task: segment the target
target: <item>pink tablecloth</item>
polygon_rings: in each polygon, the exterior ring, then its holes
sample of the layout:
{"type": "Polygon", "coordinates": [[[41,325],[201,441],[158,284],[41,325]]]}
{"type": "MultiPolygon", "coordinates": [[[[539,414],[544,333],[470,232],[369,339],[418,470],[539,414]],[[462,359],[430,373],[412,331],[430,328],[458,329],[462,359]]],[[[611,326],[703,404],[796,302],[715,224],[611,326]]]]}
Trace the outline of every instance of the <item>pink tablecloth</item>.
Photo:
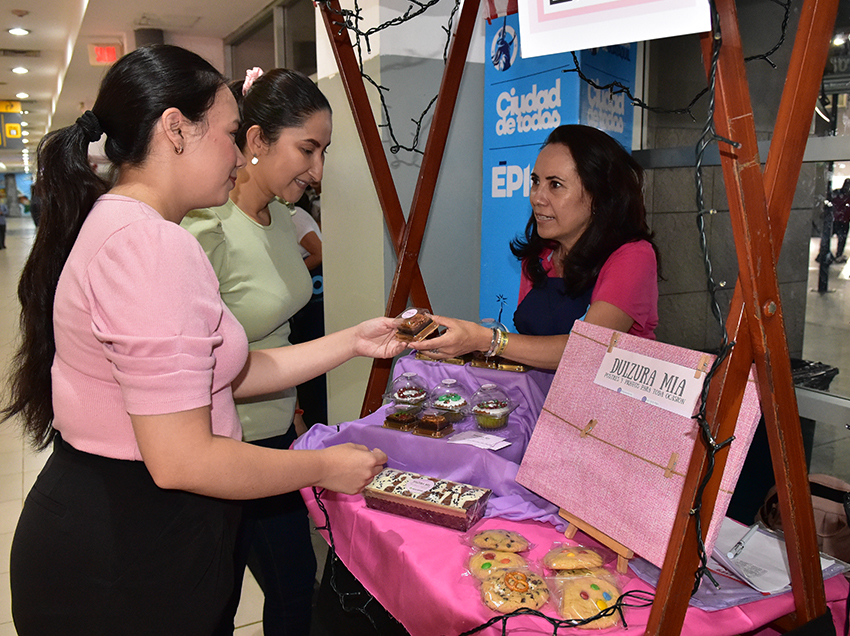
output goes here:
{"type": "MultiPolygon", "coordinates": [[[[349,496],[326,492],[322,496],[329,518],[338,554],[349,569],[388,611],[405,626],[412,636],[456,636],[488,621],[497,615],[481,603],[477,586],[463,572],[470,553],[460,532],[366,508],[362,496],[349,496]]],[[[731,636],[754,631],[794,609],[793,597],[789,593],[737,607],[711,613],[690,607],[682,633],[695,636],[731,636]]],[[[511,521],[492,517],[481,522],[474,529],[504,528],[521,532],[534,544],[529,557],[539,560],[555,541],[563,540],[563,535],[551,525],[535,521],[511,521]]],[[[844,605],[848,590],[847,580],[839,576],[826,581],[826,592],[839,635],[843,627],[844,605]]],[[[552,626],[538,617],[512,617],[508,624],[511,634],[552,634],[552,626]]],[[[604,634],[641,634],[646,625],[650,609],[626,609],[629,630],[613,629],[604,634]]],[[[316,525],[323,526],[325,521],[310,489],[302,491],[316,525]]],[[[642,590],[652,592],[652,587],[631,575],[624,590],[642,590]]],[[[500,627],[494,626],[480,633],[489,636],[501,634],[500,627]]],[[[545,606],[544,613],[558,617],[553,606],[545,606]]],[[[576,538],[590,544],[594,543],[580,534],[576,538]]],[[[768,629],[765,634],[776,633],[768,629]]]]}

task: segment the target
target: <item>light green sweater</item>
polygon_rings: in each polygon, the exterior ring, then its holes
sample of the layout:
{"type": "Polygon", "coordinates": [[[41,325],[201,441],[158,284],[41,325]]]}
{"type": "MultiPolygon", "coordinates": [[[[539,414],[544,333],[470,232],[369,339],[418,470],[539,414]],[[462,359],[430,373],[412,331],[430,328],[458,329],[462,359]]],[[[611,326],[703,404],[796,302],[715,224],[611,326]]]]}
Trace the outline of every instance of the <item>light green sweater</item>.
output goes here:
{"type": "MultiPolygon", "coordinates": [[[[219,280],[221,297],[246,331],[251,350],[289,345],[289,318],[309,301],[312,293],[312,281],[301,257],[289,208],[275,201],[269,204],[271,223],[267,228],[245,214],[229,199],[222,207],[191,211],[180,224],[197,237],[210,260],[219,280]]],[[[293,387],[281,393],[248,400],[237,403],[237,409],[243,428],[243,439],[249,442],[284,434],[291,425],[296,401],[296,393],[293,387]]]]}

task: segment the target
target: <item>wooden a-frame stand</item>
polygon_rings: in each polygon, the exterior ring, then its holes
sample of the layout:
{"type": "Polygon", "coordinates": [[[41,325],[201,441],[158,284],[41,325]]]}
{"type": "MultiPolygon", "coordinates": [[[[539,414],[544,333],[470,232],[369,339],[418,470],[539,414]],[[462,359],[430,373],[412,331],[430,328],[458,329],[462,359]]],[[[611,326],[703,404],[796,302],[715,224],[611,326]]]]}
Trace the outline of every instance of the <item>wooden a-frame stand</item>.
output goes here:
{"type": "Polygon", "coordinates": [[[567,521],[568,525],[564,533],[566,538],[572,539],[579,530],[611,549],[617,556],[617,564],[616,568],[619,573],[626,574],[628,567],[628,562],[634,555],[633,551],[618,541],[563,509],[559,509],[559,515],[567,521]]]}
{"type": "MultiPolygon", "coordinates": [[[[755,362],[761,403],[767,429],[787,549],[796,611],[776,623],[785,630],[804,624],[827,612],[804,453],[776,276],[776,262],[787,224],[837,12],[838,0],[805,0],[769,152],[763,172],[758,155],[756,135],[734,0],[716,0],[723,40],[716,72],[716,129],[719,134],[740,144],[737,149],[721,142],[722,166],[740,271],[726,327],[735,346],[711,382],[706,416],[716,440],[732,436],[749,368],[755,362]]],[[[416,306],[431,308],[417,262],[480,1],[465,0],[450,49],[409,216],[405,221],[347,29],[339,26],[339,0],[330,0],[321,11],[399,262],[386,308],[386,316],[399,315],[410,297],[416,306]]],[[[697,489],[707,470],[707,451],[700,443],[693,454],[646,631],[647,635],[679,634],[683,624],[695,572],[699,563],[693,511],[697,489]]],[[[389,361],[374,362],[363,406],[364,415],[378,407],[391,370],[389,361]]],[[[718,452],[714,474],[703,494],[701,510],[702,529],[708,527],[728,452],[718,452]]],[[[712,34],[700,35],[707,71],[712,57],[712,34]]]]}

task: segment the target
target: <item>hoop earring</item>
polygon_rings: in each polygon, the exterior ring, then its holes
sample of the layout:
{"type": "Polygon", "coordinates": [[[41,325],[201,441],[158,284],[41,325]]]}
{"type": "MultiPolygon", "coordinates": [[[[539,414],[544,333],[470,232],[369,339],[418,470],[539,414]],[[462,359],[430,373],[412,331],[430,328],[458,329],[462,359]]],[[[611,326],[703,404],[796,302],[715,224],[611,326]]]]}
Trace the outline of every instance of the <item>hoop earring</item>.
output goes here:
{"type": "Polygon", "coordinates": [[[178,146],[180,147],[175,147],[175,152],[177,155],[181,155],[184,149],[183,146],[178,146]]]}
{"type": "Polygon", "coordinates": [[[257,165],[258,163],[258,158],[255,154],[251,160],[251,164],[253,165],[257,165]]]}

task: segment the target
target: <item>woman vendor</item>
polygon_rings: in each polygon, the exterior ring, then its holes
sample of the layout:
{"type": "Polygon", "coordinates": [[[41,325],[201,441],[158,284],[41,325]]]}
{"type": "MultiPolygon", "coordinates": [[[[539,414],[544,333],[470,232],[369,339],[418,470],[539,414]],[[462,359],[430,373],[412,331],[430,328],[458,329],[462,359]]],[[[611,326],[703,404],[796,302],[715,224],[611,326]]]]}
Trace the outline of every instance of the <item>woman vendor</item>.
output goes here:
{"type": "Polygon", "coordinates": [[[513,319],[519,334],[509,334],[471,322],[436,316],[434,321],[446,328],[441,336],[408,345],[440,360],[476,350],[540,368],[557,369],[574,321],[578,319],[653,340],[658,320],[657,307],[658,252],[647,224],[643,196],[643,170],[616,140],[594,128],[581,125],[561,125],[549,135],[536,161],[531,177],[530,201],[533,209],[523,237],[512,241],[511,250],[522,263],[519,303],[513,319]]]}

